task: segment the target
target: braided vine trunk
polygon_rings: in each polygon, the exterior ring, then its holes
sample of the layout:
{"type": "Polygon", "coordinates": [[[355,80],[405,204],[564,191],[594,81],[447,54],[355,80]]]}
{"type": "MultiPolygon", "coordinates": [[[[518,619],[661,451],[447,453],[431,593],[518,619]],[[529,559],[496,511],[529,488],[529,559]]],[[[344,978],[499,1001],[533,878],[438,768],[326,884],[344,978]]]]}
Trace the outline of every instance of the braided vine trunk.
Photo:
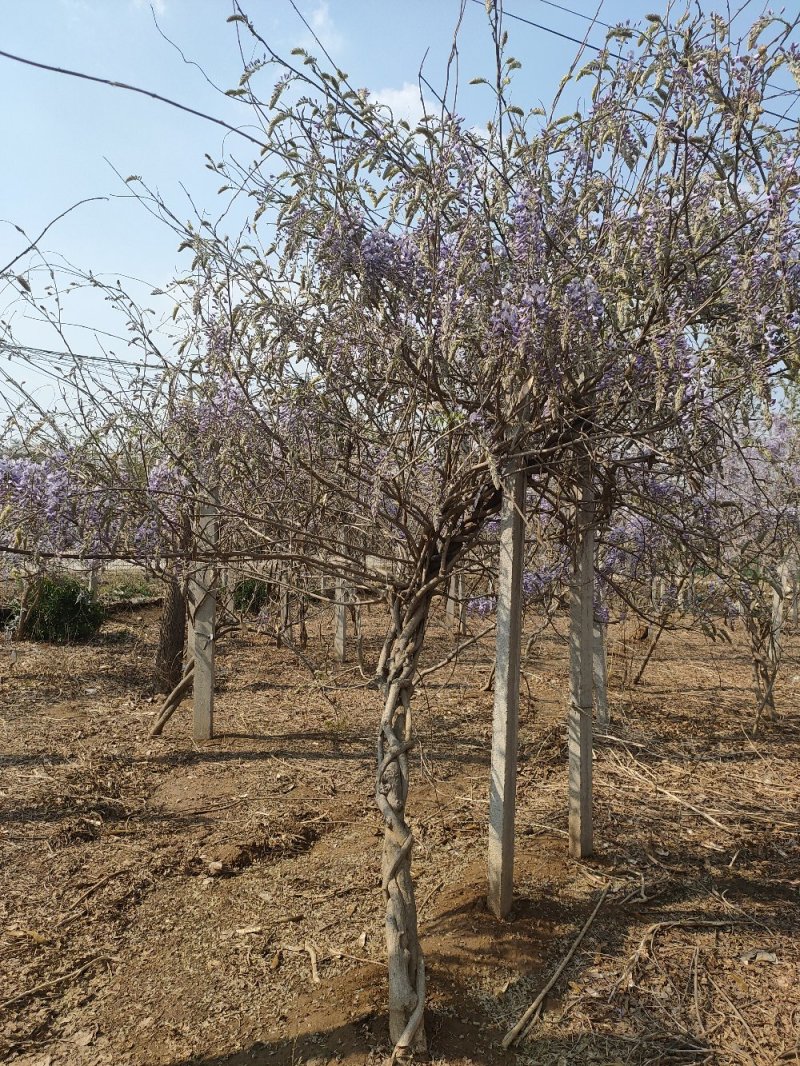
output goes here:
{"type": "Polygon", "coordinates": [[[422,599],[415,597],[406,607],[396,599],[392,604],[393,621],[382,652],[377,674],[385,697],[377,745],[376,800],[385,824],[382,867],[389,987],[389,1024],[395,1059],[426,1052],[424,1024],[425,990],[425,965],[418,937],[417,914],[411,870],[411,856],[414,838],[406,817],[409,783],[408,755],[414,744],[411,705],[414,676],[423,641],[430,605],[430,595],[422,599]]]}
{"type": "Polygon", "coordinates": [[[761,594],[739,602],[745,627],[750,640],[755,694],[757,703],[754,729],[758,728],[761,720],[773,721],[777,718],[774,689],[781,663],[782,635],[784,620],[784,602],[787,588],[788,566],[784,559],[778,566],[770,578],[767,588],[761,590],[761,594]],[[768,598],[771,585],[771,604],[768,598]]]}

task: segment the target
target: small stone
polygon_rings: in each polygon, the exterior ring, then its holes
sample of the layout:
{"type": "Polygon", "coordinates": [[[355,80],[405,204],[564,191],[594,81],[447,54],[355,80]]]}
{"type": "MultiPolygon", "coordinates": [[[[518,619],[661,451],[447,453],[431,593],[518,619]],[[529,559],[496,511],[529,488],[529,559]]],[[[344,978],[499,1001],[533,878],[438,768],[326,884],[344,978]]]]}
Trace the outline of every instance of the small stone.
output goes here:
{"type": "Polygon", "coordinates": [[[93,1042],[95,1035],[95,1031],[92,1029],[83,1029],[71,1034],[68,1038],[69,1042],[80,1047],[87,1047],[93,1042]]]}

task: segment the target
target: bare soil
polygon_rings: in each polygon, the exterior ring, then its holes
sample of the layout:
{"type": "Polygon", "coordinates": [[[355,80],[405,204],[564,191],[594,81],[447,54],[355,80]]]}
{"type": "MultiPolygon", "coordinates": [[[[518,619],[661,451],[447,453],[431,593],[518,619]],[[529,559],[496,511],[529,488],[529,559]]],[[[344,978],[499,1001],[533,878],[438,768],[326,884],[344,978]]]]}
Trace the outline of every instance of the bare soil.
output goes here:
{"type": "MultiPolygon", "coordinates": [[[[109,622],[95,643],[77,647],[17,645],[17,662],[0,648],[0,1059],[22,1066],[272,1066],[382,1063],[388,1051],[379,860],[381,825],[373,803],[373,739],[380,701],[355,668],[332,666],[313,675],[292,653],[251,632],[228,638],[219,653],[218,738],[198,746],[192,740],[187,702],[156,741],[146,735],[158,703],[150,688],[158,612],[147,610],[109,622]]],[[[484,905],[492,646],[488,637],[419,687],[416,704],[418,736],[410,808],[417,839],[414,865],[429,986],[428,1037],[433,1060],[451,1066],[539,1063],[800,1063],[800,806],[799,637],[790,633],[777,701],[783,716],[753,737],[749,662],[739,633],[730,647],[687,632],[664,635],[640,686],[629,680],[648,647],[619,625],[610,628],[612,738],[598,740],[594,765],[596,858],[574,862],[566,851],[566,647],[563,619],[539,638],[525,664],[518,806],[517,902],[510,921],[496,922],[484,905]],[[545,984],[608,884],[607,899],[524,1042],[505,1053],[500,1039],[545,984]]],[[[452,646],[442,621],[433,621],[427,661],[441,660],[452,646]]],[[[330,641],[330,619],[323,620],[306,653],[320,661],[330,641]]],[[[378,613],[367,619],[366,662],[374,663],[380,638],[378,613]]]]}

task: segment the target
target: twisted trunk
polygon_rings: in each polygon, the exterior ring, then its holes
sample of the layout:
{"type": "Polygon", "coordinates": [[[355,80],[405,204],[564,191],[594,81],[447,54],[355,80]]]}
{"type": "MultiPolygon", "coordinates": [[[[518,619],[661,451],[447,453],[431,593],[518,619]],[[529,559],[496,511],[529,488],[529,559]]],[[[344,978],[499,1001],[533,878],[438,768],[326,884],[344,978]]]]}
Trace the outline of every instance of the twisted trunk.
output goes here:
{"type": "Polygon", "coordinates": [[[186,599],[181,583],[176,576],[172,575],[166,580],[166,589],[159,631],[159,639],[154,672],[157,691],[171,692],[182,679],[186,620],[186,599]]]}
{"type": "Polygon", "coordinates": [[[781,632],[783,620],[783,576],[781,572],[773,588],[773,603],[768,606],[763,595],[755,596],[749,601],[743,598],[740,607],[745,627],[750,641],[756,709],[753,730],[757,731],[762,719],[773,721],[776,717],[774,690],[781,661],[781,632]]]}
{"type": "Polygon", "coordinates": [[[418,936],[417,915],[411,868],[413,833],[405,818],[409,784],[408,753],[414,745],[411,705],[413,682],[430,608],[431,594],[415,596],[406,606],[396,599],[392,602],[392,625],[384,645],[378,669],[384,700],[377,745],[376,801],[385,822],[382,869],[389,986],[389,1024],[395,1059],[426,1052],[424,1024],[425,988],[425,966],[418,936]]]}

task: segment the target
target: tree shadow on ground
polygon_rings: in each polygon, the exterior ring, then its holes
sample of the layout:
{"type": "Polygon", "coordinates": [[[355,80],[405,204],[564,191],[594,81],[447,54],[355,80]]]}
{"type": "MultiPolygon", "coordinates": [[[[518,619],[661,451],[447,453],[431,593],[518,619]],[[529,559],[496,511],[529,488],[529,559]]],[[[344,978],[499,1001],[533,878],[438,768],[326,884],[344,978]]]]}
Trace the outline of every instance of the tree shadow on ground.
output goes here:
{"type": "MultiPolygon", "coordinates": [[[[147,762],[164,765],[193,765],[205,763],[222,763],[230,761],[267,761],[274,758],[304,762],[321,760],[338,762],[343,760],[361,762],[372,767],[374,762],[373,737],[327,730],[274,734],[246,733],[220,730],[211,742],[204,742],[204,747],[191,750],[169,750],[145,757],[147,762]],[[264,744],[264,748],[244,750],[234,746],[222,748],[222,742],[248,740],[264,744]],[[310,748],[313,743],[320,746],[310,748]]],[[[460,764],[488,765],[489,751],[471,739],[456,736],[445,739],[450,757],[454,748],[460,764]],[[481,754],[466,754],[477,751],[481,754]]],[[[435,746],[427,745],[426,754],[434,753],[435,746]]]]}
{"type": "Polygon", "coordinates": [[[55,752],[37,753],[6,755],[0,753],[0,770],[33,766],[48,766],[64,764],[73,761],[71,757],[55,752]]]}
{"type": "MultiPolygon", "coordinates": [[[[368,1013],[338,1026],[303,1033],[293,1038],[259,1041],[240,1051],[205,1057],[193,1057],[177,1060],[170,1066],[313,1066],[326,1066],[330,1063],[345,1066],[364,1066],[386,1062],[390,1051],[387,1023],[379,1015],[368,1013]]],[[[513,1066],[517,1061],[516,1054],[504,1052],[500,1045],[501,1033],[488,1033],[475,1021],[456,1019],[448,1010],[431,1007],[426,1014],[426,1031],[432,1058],[437,1061],[468,1063],[478,1066],[513,1066]]]]}

